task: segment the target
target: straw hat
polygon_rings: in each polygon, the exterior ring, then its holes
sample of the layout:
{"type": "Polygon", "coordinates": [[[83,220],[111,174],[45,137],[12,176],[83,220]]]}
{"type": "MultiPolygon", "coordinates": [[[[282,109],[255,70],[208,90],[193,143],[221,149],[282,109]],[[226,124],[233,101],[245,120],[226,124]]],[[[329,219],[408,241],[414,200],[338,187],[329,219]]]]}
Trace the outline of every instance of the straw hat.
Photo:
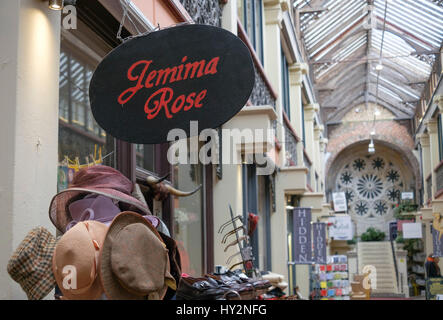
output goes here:
{"type": "Polygon", "coordinates": [[[42,227],[38,227],[31,230],[22,241],[11,257],[7,266],[7,270],[12,279],[20,285],[27,295],[28,299],[33,300],[40,300],[47,296],[55,286],[55,280],[52,272],[51,263],[56,243],[55,237],[46,229],[42,227]]]}
{"type": "Polygon", "coordinates": [[[104,293],[100,283],[97,271],[98,265],[99,251],[102,246],[107,230],[107,226],[102,223],[95,221],[84,221],[78,223],[64,234],[59,240],[55,249],[52,266],[54,275],[58,286],[62,293],[64,299],[73,300],[93,300],[98,298],[104,293]]]}
{"type": "Polygon", "coordinates": [[[102,286],[108,299],[123,300],[130,300],[161,299],[165,296],[168,286],[176,291],[176,283],[170,272],[168,251],[156,229],[146,219],[134,212],[123,212],[115,217],[108,230],[100,255],[99,272],[102,286]]]}
{"type": "Polygon", "coordinates": [[[102,165],[95,165],[97,166],[88,167],[80,170],[75,174],[72,182],[68,189],[62,191],[55,195],[51,201],[49,209],[49,215],[50,219],[54,225],[60,232],[64,233],[68,225],[73,219],[69,210],[69,206],[72,202],[82,199],[87,195],[91,194],[102,195],[110,198],[119,202],[119,208],[123,211],[127,210],[136,211],[144,215],[152,214],[146,204],[135,198],[132,194],[134,190],[134,186],[132,182],[116,169],[102,165]]]}

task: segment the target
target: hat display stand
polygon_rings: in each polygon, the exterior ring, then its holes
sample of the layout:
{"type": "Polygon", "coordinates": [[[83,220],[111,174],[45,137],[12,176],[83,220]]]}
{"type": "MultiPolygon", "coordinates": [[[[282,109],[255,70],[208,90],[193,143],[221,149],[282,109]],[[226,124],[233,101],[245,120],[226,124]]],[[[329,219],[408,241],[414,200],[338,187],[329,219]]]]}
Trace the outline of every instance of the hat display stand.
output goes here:
{"type": "MultiPolygon", "coordinates": [[[[93,230],[91,222],[101,224],[106,228],[115,220],[115,211],[105,217],[101,213],[106,211],[110,208],[99,201],[101,197],[108,197],[119,210],[116,212],[132,211],[135,215],[145,217],[141,221],[152,226],[156,234],[160,235],[158,243],[163,243],[162,247],[167,253],[167,264],[174,276],[167,278],[168,292],[167,299],[173,298],[177,287],[171,283],[178,283],[181,275],[181,264],[177,244],[170,236],[168,228],[159,217],[152,216],[148,204],[150,199],[160,195],[159,202],[171,194],[177,197],[187,197],[198,191],[201,186],[189,192],[178,190],[172,187],[167,181],[163,182],[167,176],[159,178],[149,175],[144,184],[134,184],[120,172],[113,168],[102,164],[104,158],[101,154],[101,149],[96,148],[94,155],[90,155],[92,161],[88,161],[87,165],[81,165],[77,157],[75,162],[66,157],[60,165],[66,168],[59,177],[58,191],[49,205],[49,218],[56,228],[55,236],[42,227],[33,228],[15,251],[8,262],[8,272],[12,279],[18,283],[27,295],[28,299],[39,300],[45,298],[53,289],[55,299],[72,300],[70,296],[60,290],[60,278],[54,274],[54,261],[56,244],[60,242],[65,247],[70,246],[62,239],[67,234],[72,237],[72,233],[84,223],[92,233],[91,237],[97,237],[97,232],[93,230]],[[73,203],[79,201],[84,201],[78,205],[75,217],[71,216],[70,208],[73,203]],[[150,193],[142,192],[145,187],[151,189],[150,193]],[[85,201],[85,198],[98,200],[85,201]]],[[[90,262],[99,263],[101,258],[88,248],[94,255],[91,261],[91,255],[83,257],[82,253],[78,254],[73,262],[81,264],[82,268],[90,262]]],[[[108,299],[105,293],[100,296],[96,295],[92,298],[81,292],[74,298],[78,299],[108,299]]],[[[103,246],[99,240],[91,242],[97,252],[103,246]]],[[[86,287],[82,287],[79,291],[88,291],[89,285],[82,277],[81,282],[85,282],[86,287]]],[[[78,238],[84,240],[84,236],[80,234],[78,238]]],[[[164,297],[163,291],[159,298],[164,297]]],[[[85,244],[92,245],[87,240],[85,244]]]]}
{"type": "MultiPolygon", "coordinates": [[[[231,257],[229,261],[239,256],[240,263],[229,262],[229,270],[207,274],[198,278],[187,277],[181,271],[181,263],[177,245],[160,219],[154,223],[141,186],[135,185],[120,172],[111,167],[100,165],[93,165],[78,170],[67,188],[59,191],[53,198],[49,206],[49,218],[57,229],[57,238],[39,229],[26,238],[22,247],[26,247],[30,254],[22,255],[15,254],[11,259],[8,269],[12,278],[21,285],[30,299],[42,299],[55,288],[54,298],[63,300],[104,299],[121,299],[110,284],[126,283],[121,291],[125,299],[156,299],[171,298],[191,300],[253,300],[264,295],[271,286],[270,281],[261,279],[261,275],[253,266],[254,258],[250,238],[256,226],[257,216],[254,222],[254,228],[249,224],[245,227],[242,216],[235,216],[230,205],[230,218],[218,232],[222,233],[225,228],[233,228],[225,233],[224,241],[231,237],[232,242],[227,245],[225,252],[232,247],[238,248],[238,252],[231,257]],[[142,263],[145,269],[140,273],[131,260],[124,256],[127,248],[136,248],[130,242],[143,236],[156,253],[155,260],[145,259],[142,263]],[[69,260],[69,266],[74,265],[81,270],[80,288],[58,288],[63,284],[64,264],[69,260]],[[104,270],[113,270],[112,261],[116,261],[131,270],[138,280],[134,282],[122,274],[116,273],[108,277],[104,270]],[[112,242],[118,237],[108,231],[115,228],[117,219],[133,219],[134,223],[126,225],[118,234],[119,242],[112,242]],[[100,197],[108,197],[121,212],[114,216],[115,212],[106,216],[101,213],[110,211],[100,197]],[[30,284],[21,279],[30,279],[33,274],[32,282],[42,279],[38,291],[33,291],[30,284]],[[88,273],[94,263],[99,266],[99,273],[94,278],[88,273]],[[164,286],[160,287],[156,269],[167,271],[163,275],[164,286]],[[103,262],[104,252],[111,253],[113,259],[106,260],[107,264],[103,262]],[[105,232],[98,232],[99,226],[107,230],[105,240],[101,239],[105,232]],[[74,243],[82,243],[81,249],[69,247],[74,243]],[[19,262],[26,258],[26,267],[21,269],[19,262]],[[144,286],[147,282],[156,284],[146,289],[144,286]],[[76,256],[65,254],[76,249],[76,256]],[[141,225],[149,226],[151,233],[147,232],[141,225]],[[146,274],[151,280],[145,282],[146,274]],[[114,281],[113,277],[117,277],[120,281],[114,281]],[[100,278],[100,283],[94,280],[100,278]]],[[[180,197],[187,197],[201,188],[186,192],[175,189],[167,183],[161,183],[166,178],[149,176],[146,182],[153,191],[153,197],[159,194],[163,197],[171,194],[180,197]]]]}
{"type": "MultiPolygon", "coordinates": [[[[228,225],[232,225],[232,231],[235,235],[235,242],[238,246],[239,251],[233,256],[240,255],[241,257],[241,262],[235,264],[230,266],[229,270],[233,269],[237,266],[242,265],[245,271],[245,274],[249,277],[253,277],[255,272],[253,268],[253,262],[255,259],[252,253],[252,248],[249,239],[249,235],[244,234],[243,236],[239,234],[240,230],[243,229],[243,232],[246,233],[243,224],[241,216],[234,216],[231,205],[229,205],[231,219],[220,227],[219,232],[220,233],[224,231],[228,225]],[[240,222],[238,225],[238,220],[240,222]]],[[[223,238],[224,239],[230,234],[225,234],[223,238]]],[[[231,258],[226,262],[230,263],[231,258]]],[[[227,246],[225,250],[229,247],[230,245],[227,246]]]]}
{"type": "Polygon", "coordinates": [[[230,212],[230,219],[221,225],[218,231],[219,234],[223,234],[222,243],[224,245],[229,237],[235,237],[235,240],[227,244],[224,250],[225,253],[231,247],[238,246],[239,251],[229,257],[226,263],[230,266],[228,270],[225,266],[215,265],[215,272],[206,274],[197,278],[187,275],[183,275],[179,283],[177,291],[177,300],[254,300],[266,293],[271,285],[269,281],[260,279],[256,276],[257,272],[253,269],[253,261],[255,260],[249,238],[250,234],[243,224],[243,217],[240,215],[234,216],[231,205],[229,206],[230,212]],[[239,256],[241,262],[231,264],[231,260],[239,256]]]}

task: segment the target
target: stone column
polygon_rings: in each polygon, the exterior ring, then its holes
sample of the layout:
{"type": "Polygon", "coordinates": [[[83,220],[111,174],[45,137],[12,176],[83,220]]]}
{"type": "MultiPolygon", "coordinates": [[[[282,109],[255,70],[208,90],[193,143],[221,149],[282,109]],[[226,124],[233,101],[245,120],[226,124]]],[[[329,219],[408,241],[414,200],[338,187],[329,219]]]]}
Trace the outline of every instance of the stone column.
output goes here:
{"type": "MultiPolygon", "coordinates": [[[[302,99],[302,85],[303,77],[308,71],[308,65],[304,63],[293,63],[289,68],[290,99],[290,107],[291,119],[290,119],[292,127],[294,128],[297,134],[301,139],[303,138],[302,119],[302,110],[303,106],[302,99]]],[[[303,163],[303,143],[301,142],[297,144],[297,157],[298,161],[297,165],[302,167],[303,163]]]]}
{"type": "MultiPolygon", "coordinates": [[[[242,172],[242,165],[238,164],[223,164],[223,179],[220,180],[214,176],[213,190],[213,194],[218,195],[213,198],[214,204],[214,265],[226,265],[227,258],[235,252],[231,249],[224,253],[224,246],[221,241],[224,235],[217,233],[221,225],[230,220],[230,213],[228,203],[231,204],[234,215],[242,214],[243,210],[243,202],[242,195],[243,191],[242,172]]],[[[241,153],[237,156],[241,157],[241,153]]],[[[236,262],[232,262],[233,265],[236,262]]]]}
{"type": "Polygon", "coordinates": [[[325,163],[325,154],[326,148],[328,141],[328,139],[324,138],[320,140],[320,163],[322,175],[321,176],[321,180],[323,183],[323,189],[320,191],[325,192],[326,188],[325,163]]]}
{"type": "Polygon", "coordinates": [[[0,124],[0,162],[2,166],[0,173],[0,196],[2,212],[0,216],[0,299],[26,299],[26,296],[18,284],[11,279],[6,270],[6,266],[12,253],[32,228],[39,226],[44,226],[55,235],[55,229],[48,218],[48,210],[51,199],[57,191],[58,129],[59,73],[61,12],[49,10],[47,1],[27,0],[14,1],[0,0],[0,7],[0,72],[0,94],[2,98],[0,124]]]}
{"type": "Polygon", "coordinates": [[[355,273],[356,274],[358,274],[358,258],[357,251],[351,251],[347,252],[348,263],[348,267],[349,279],[351,281],[353,281],[355,273]]]}
{"type": "Polygon", "coordinates": [[[426,179],[429,174],[430,174],[431,170],[431,164],[430,145],[429,136],[427,133],[423,133],[418,136],[422,148],[422,152],[423,174],[423,180],[424,186],[423,184],[424,198],[424,203],[427,203],[427,200],[429,197],[426,185],[426,179]]]}
{"type": "Polygon", "coordinates": [[[322,174],[321,160],[320,149],[320,145],[321,135],[324,129],[324,125],[320,125],[315,127],[314,132],[314,159],[313,159],[316,172],[317,172],[319,178],[318,181],[318,188],[315,192],[321,192],[321,183],[323,172],[322,174]]]}
{"type": "Polygon", "coordinates": [[[443,114],[443,95],[438,95],[434,97],[434,101],[437,105],[440,114],[443,114]]]}
{"type": "MultiPolygon", "coordinates": [[[[434,97],[434,101],[437,105],[440,115],[441,115],[439,120],[437,117],[437,121],[440,121],[440,125],[442,129],[443,127],[443,95],[439,95],[434,97]]],[[[437,189],[437,184],[435,185],[436,189],[436,192],[440,191],[438,190],[437,189]]],[[[436,183],[437,181],[437,174],[436,176],[436,183]]],[[[443,136],[442,139],[443,141],[443,136]]],[[[437,140],[438,142],[438,139],[437,140]]]]}
{"type": "Polygon", "coordinates": [[[427,256],[433,252],[433,244],[432,235],[430,231],[432,222],[433,220],[433,208],[422,208],[419,213],[420,214],[421,214],[422,219],[422,223],[425,227],[424,230],[423,241],[424,239],[425,252],[427,256]]]}
{"type": "Polygon", "coordinates": [[[315,188],[315,162],[314,129],[314,123],[315,115],[319,108],[318,104],[309,104],[304,107],[305,113],[304,112],[305,118],[305,137],[306,141],[305,145],[306,151],[312,162],[311,171],[311,179],[310,184],[313,189],[315,188]]]}
{"type": "MultiPolygon", "coordinates": [[[[283,124],[281,92],[281,41],[280,36],[281,32],[282,10],[280,0],[263,0],[264,10],[264,15],[265,25],[264,36],[266,40],[264,48],[264,66],[267,76],[278,96],[276,103],[277,122],[283,124]]],[[[284,275],[285,281],[289,281],[287,261],[288,261],[287,251],[287,231],[285,201],[284,190],[278,189],[278,182],[276,182],[276,209],[275,213],[271,215],[271,232],[272,236],[271,249],[273,272],[284,275]]],[[[278,140],[283,141],[283,130],[277,130],[278,140]]],[[[284,145],[280,153],[280,159],[285,159],[285,148],[284,145]]]]}
{"type": "Polygon", "coordinates": [[[264,66],[267,76],[276,92],[278,93],[278,98],[276,102],[276,112],[278,116],[278,121],[282,124],[282,112],[281,87],[281,54],[280,50],[281,46],[280,41],[281,24],[282,18],[282,12],[280,4],[280,1],[264,1],[265,36],[266,40],[264,48],[265,52],[264,57],[264,66]]]}
{"type": "Polygon", "coordinates": [[[234,34],[237,34],[237,1],[242,1],[240,0],[231,0],[226,2],[226,3],[223,7],[222,13],[221,24],[222,28],[228,30],[234,34]]]}
{"type": "Polygon", "coordinates": [[[398,271],[398,293],[403,295],[404,293],[405,297],[409,297],[408,277],[407,266],[407,259],[408,259],[406,250],[396,250],[395,255],[396,253],[396,259],[398,271]]]}
{"type": "Polygon", "coordinates": [[[434,172],[434,168],[438,165],[439,161],[439,150],[437,119],[430,119],[426,121],[426,124],[428,131],[430,139],[430,171],[432,175],[432,198],[433,200],[436,192],[436,175],[434,172]]]}

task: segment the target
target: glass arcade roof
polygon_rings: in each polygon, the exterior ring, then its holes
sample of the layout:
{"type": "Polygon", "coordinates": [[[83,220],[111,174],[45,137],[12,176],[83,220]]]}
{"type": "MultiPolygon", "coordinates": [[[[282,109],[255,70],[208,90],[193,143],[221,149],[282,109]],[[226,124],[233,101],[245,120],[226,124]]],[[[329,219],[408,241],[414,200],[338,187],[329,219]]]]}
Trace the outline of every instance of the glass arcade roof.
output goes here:
{"type": "Polygon", "coordinates": [[[356,105],[378,101],[378,104],[390,110],[398,118],[412,118],[417,102],[430,75],[435,58],[435,54],[439,52],[443,38],[443,0],[389,0],[386,7],[386,0],[295,0],[293,6],[299,17],[299,27],[309,61],[321,106],[328,109],[326,122],[340,121],[344,114],[356,105]],[[383,68],[380,72],[374,68],[381,63],[383,68]],[[382,56],[380,61],[381,45],[383,41],[382,56]],[[378,73],[378,99],[376,86],[378,73]]]}

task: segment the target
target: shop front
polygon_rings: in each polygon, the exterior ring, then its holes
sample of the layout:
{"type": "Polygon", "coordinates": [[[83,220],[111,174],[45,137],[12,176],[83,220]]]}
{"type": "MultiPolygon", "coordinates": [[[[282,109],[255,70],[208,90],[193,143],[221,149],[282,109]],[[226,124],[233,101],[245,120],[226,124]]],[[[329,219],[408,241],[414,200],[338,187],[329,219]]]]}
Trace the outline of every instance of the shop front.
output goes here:
{"type": "MultiPolygon", "coordinates": [[[[68,1],[58,10],[49,9],[47,1],[24,0],[17,3],[2,1],[0,25],[12,32],[0,35],[5,47],[5,59],[2,63],[1,91],[9,106],[0,120],[2,148],[0,189],[6,213],[0,220],[3,229],[0,235],[1,264],[9,267],[0,274],[1,298],[58,299],[133,299],[142,297],[150,299],[264,299],[308,297],[311,290],[309,260],[304,266],[292,267],[295,232],[292,213],[287,210],[286,195],[297,195],[293,207],[310,207],[314,216],[322,211],[323,194],[313,192],[320,190],[318,157],[304,149],[286,113],[271,83],[281,77],[285,84],[284,103],[289,104],[290,67],[286,62],[270,70],[270,79],[263,68],[273,56],[262,45],[270,10],[262,1],[253,1],[253,11],[250,1],[227,2],[211,1],[204,7],[191,1],[161,0],[156,1],[79,0],[74,4],[68,1]],[[171,162],[171,140],[167,137],[168,129],[177,128],[190,135],[194,119],[199,119],[199,129],[216,129],[220,139],[225,128],[231,135],[233,155],[240,161],[233,163],[171,162]],[[150,267],[155,262],[168,272],[148,276],[156,288],[148,290],[132,279],[147,276],[138,274],[130,255],[150,267]],[[34,271],[22,267],[31,265],[47,276],[32,279],[43,284],[34,291],[22,276],[34,271]],[[125,246],[136,238],[158,249],[149,256],[140,245],[125,246]],[[37,250],[41,264],[24,261],[27,250],[37,250]],[[234,133],[263,131],[246,143],[234,133]],[[81,269],[77,279],[80,290],[74,292],[73,272],[66,264],[81,269]],[[96,265],[93,280],[88,270],[96,265]],[[283,137],[288,134],[292,137],[287,143],[283,137]],[[235,59],[224,59],[226,52],[235,59]],[[126,276],[120,270],[131,270],[126,276]]],[[[197,145],[197,154],[203,149],[205,141],[179,138],[180,145],[187,145],[186,159],[194,158],[192,147],[197,145]]],[[[212,159],[226,155],[223,138],[211,153],[212,159]]],[[[287,62],[291,55],[283,52],[278,41],[277,57],[287,62]]],[[[278,24],[272,22],[272,30],[281,33],[278,24]]]]}
{"type": "MultiPolygon", "coordinates": [[[[271,287],[269,280],[249,279],[241,270],[271,269],[269,223],[272,200],[268,197],[271,182],[269,176],[256,176],[256,165],[244,166],[244,202],[243,230],[247,229],[248,239],[242,247],[239,239],[232,247],[241,249],[241,263],[235,272],[214,268],[213,180],[215,171],[212,164],[171,164],[168,158],[169,143],[164,139],[139,143],[112,133],[97,117],[95,94],[90,95],[102,66],[128,36],[160,31],[184,22],[189,23],[191,19],[182,5],[175,1],[153,1],[148,5],[141,1],[133,1],[124,6],[118,1],[77,1],[75,8],[75,29],[66,29],[63,24],[64,12],[48,10],[47,4],[29,0],[15,5],[2,3],[2,13],[8,10],[20,17],[19,22],[29,28],[17,27],[18,39],[6,38],[11,43],[17,41],[20,45],[15,53],[19,69],[39,75],[22,82],[21,76],[8,70],[18,81],[17,86],[26,93],[17,98],[4,122],[10,121],[10,127],[4,126],[8,138],[24,125],[23,134],[31,139],[11,139],[8,154],[12,156],[4,162],[12,170],[1,189],[16,186],[11,192],[17,193],[8,205],[14,215],[2,218],[2,225],[6,227],[4,244],[17,249],[7,262],[9,275],[1,274],[1,280],[9,289],[1,293],[7,298],[50,299],[54,288],[56,299],[169,299],[175,297],[183,299],[251,299],[263,294],[271,287]],[[148,266],[159,264],[167,270],[164,274],[148,274],[155,288],[147,289],[140,285],[141,276],[132,260],[131,253],[148,266]],[[37,162],[32,171],[19,172],[15,170],[18,157],[31,150],[27,158],[37,162]],[[21,277],[23,273],[36,271],[23,268],[29,262],[42,275],[33,286],[21,277]],[[141,245],[135,245],[135,238],[158,249],[151,254],[144,253],[141,245]],[[29,250],[38,251],[39,264],[22,255],[29,250]],[[86,270],[90,267],[89,262],[100,266],[92,280],[86,270]],[[213,290],[195,290],[195,282],[213,290]],[[40,23],[39,40],[34,26],[31,22],[40,23]],[[27,219],[26,215],[37,211],[42,213],[27,219]],[[28,102],[33,100],[35,108],[31,112],[28,102]],[[57,238],[49,232],[56,226],[57,238]],[[166,259],[161,246],[168,248],[166,259]],[[18,209],[23,209],[28,213],[16,214],[18,209]],[[51,255],[52,265],[44,262],[51,255]],[[92,244],[85,240],[89,236],[93,239],[92,244]],[[43,227],[30,230],[35,224],[43,227]],[[130,273],[120,273],[122,267],[130,273]],[[29,185],[30,175],[35,184],[29,185]],[[68,263],[75,271],[65,268],[68,263]],[[18,192],[19,185],[27,187],[18,192]]],[[[203,72],[217,74],[217,59],[203,72]]],[[[194,95],[195,108],[203,100],[205,95],[194,95]]],[[[6,86],[2,90],[14,89],[6,86]]],[[[244,107],[246,100],[238,107],[244,107]]]]}

